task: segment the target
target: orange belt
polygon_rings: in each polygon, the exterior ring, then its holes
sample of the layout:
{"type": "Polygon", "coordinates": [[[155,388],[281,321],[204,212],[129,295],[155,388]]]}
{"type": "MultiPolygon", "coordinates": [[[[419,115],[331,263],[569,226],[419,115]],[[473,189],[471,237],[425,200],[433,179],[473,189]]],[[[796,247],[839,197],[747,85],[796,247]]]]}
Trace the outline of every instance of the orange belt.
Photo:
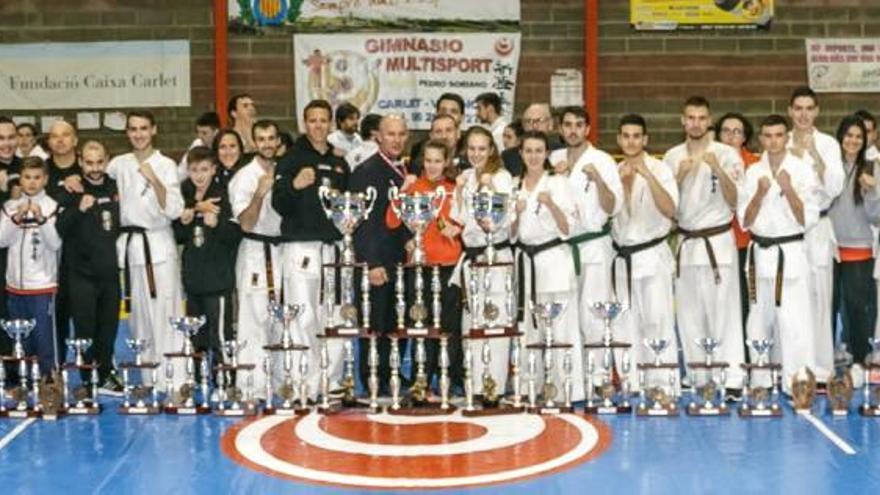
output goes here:
{"type": "Polygon", "coordinates": [[[855,262],[868,261],[873,259],[873,249],[861,247],[856,248],[852,247],[841,247],[839,249],[839,257],[841,262],[855,262]]]}

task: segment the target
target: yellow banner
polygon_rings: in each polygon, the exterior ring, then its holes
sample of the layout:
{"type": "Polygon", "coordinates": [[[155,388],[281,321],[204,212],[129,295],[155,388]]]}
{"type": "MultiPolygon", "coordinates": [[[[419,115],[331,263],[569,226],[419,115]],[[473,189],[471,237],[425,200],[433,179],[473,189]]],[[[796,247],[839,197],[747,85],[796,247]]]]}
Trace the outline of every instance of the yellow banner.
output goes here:
{"type": "Polygon", "coordinates": [[[766,27],[773,17],[774,0],[630,0],[630,22],[638,30],[664,30],[709,28],[720,27],[747,28],[766,27]]]}

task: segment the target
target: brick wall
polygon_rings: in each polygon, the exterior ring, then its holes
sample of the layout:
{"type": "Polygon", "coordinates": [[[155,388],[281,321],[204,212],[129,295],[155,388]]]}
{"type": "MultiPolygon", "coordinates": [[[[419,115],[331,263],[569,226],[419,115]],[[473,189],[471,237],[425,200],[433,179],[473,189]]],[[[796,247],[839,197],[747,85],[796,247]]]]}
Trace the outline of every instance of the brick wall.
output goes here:
{"type": "MultiPolygon", "coordinates": [[[[750,32],[635,32],[628,25],[628,0],[600,0],[600,144],[613,149],[614,124],[621,113],[633,111],[646,115],[652,136],[652,150],[659,152],[681,138],[677,115],[682,100],[692,94],[703,94],[711,100],[716,114],[736,109],[755,119],[770,112],[784,112],[791,87],[806,83],[804,36],[880,36],[880,4],[875,0],[777,0],[777,17],[770,30],[750,32]]],[[[146,2],[135,0],[5,0],[0,3],[0,43],[47,41],[79,41],[189,38],[192,43],[192,108],[155,109],[160,122],[159,146],[174,153],[183,150],[191,138],[193,121],[198,114],[213,107],[213,30],[209,0],[157,0],[146,2]]],[[[522,0],[523,47],[516,106],[518,112],[530,101],[549,101],[549,79],[555,69],[583,66],[583,0],[522,0]]],[[[261,115],[279,119],[285,127],[294,128],[292,37],[282,30],[269,30],[259,35],[229,33],[229,70],[230,94],[244,90],[254,96],[261,115]]],[[[820,126],[830,132],[843,114],[864,106],[880,112],[880,99],[877,95],[823,94],[820,126]]],[[[124,150],[124,136],[118,133],[87,131],[82,136],[105,139],[114,151],[124,150]]],[[[76,111],[46,111],[73,119],[76,111]]]]}

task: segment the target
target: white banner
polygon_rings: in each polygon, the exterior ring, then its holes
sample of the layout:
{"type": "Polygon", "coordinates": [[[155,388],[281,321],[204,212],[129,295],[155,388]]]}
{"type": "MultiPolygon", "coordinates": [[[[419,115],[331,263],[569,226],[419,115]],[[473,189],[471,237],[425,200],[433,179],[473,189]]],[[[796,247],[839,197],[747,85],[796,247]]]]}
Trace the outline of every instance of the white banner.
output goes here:
{"type": "Polygon", "coordinates": [[[428,129],[433,116],[437,97],[446,92],[458,93],[464,98],[466,105],[465,125],[477,124],[473,99],[482,92],[495,92],[502,97],[504,117],[510,119],[515,95],[517,70],[520,53],[520,33],[363,33],[359,34],[294,35],[296,102],[306,102],[313,99],[326,99],[334,106],[347,101],[359,107],[363,115],[369,112],[382,114],[397,113],[404,114],[413,129],[428,129]]]}
{"type": "Polygon", "coordinates": [[[190,106],[190,52],[188,40],[153,41],[9,44],[0,46],[0,110],[24,110],[47,109],[156,107],[190,106]]]}
{"type": "Polygon", "coordinates": [[[852,39],[806,39],[806,48],[809,84],[815,92],[880,92],[880,38],[854,38],[852,39]]]}
{"type": "Polygon", "coordinates": [[[344,25],[348,23],[360,24],[364,21],[389,21],[397,23],[421,23],[437,21],[492,22],[520,22],[520,0],[493,0],[481,2],[471,2],[459,0],[259,0],[228,0],[228,14],[230,21],[251,25],[277,25],[301,23],[305,21],[326,21],[329,26],[344,25]]]}

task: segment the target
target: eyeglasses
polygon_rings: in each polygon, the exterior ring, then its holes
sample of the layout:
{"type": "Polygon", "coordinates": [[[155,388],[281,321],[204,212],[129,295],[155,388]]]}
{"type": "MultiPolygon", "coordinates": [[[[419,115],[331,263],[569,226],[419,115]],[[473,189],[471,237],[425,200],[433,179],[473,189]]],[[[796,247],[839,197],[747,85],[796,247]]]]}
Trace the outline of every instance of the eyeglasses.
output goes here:
{"type": "Polygon", "coordinates": [[[720,132],[723,135],[744,136],[744,131],[741,129],[737,128],[733,129],[727,128],[722,128],[720,132]]]}
{"type": "Polygon", "coordinates": [[[523,120],[523,124],[528,125],[537,125],[547,121],[549,119],[546,117],[539,117],[541,118],[525,119],[523,120]]]}

